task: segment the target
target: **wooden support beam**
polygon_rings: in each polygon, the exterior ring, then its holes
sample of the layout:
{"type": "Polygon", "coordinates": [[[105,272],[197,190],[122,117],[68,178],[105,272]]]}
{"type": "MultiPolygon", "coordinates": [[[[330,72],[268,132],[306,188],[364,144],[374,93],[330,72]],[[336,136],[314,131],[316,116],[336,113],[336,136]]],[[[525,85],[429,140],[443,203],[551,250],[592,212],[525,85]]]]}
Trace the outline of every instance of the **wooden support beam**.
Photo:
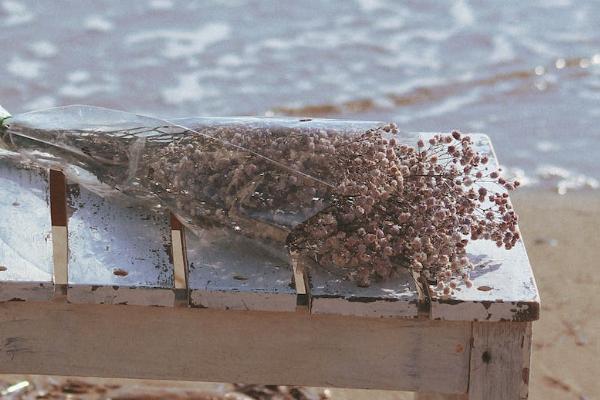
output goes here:
{"type": "Polygon", "coordinates": [[[471,354],[468,400],[514,400],[519,399],[523,400],[528,398],[528,388],[531,350],[531,322],[505,322],[499,323],[473,322],[473,338],[471,354]]]}
{"type": "Polygon", "coordinates": [[[431,393],[415,393],[415,400],[468,400],[468,394],[451,394],[431,393]]]}
{"type": "Polygon", "coordinates": [[[293,384],[297,385],[463,393],[467,392],[471,323],[325,316],[291,312],[262,312],[184,308],[52,303],[0,302],[0,373],[12,373],[185,380],[225,382],[254,382],[268,384],[293,384]]]}

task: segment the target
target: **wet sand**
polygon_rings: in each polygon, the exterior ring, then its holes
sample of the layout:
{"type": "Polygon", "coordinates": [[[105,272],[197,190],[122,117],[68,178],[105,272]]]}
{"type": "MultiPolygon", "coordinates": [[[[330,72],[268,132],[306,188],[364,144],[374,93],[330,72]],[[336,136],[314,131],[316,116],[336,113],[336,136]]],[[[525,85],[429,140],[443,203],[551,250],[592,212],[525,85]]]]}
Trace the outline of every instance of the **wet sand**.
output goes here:
{"type": "MultiPolygon", "coordinates": [[[[548,192],[523,190],[513,195],[513,201],[521,217],[521,226],[542,298],[541,319],[534,324],[532,372],[530,383],[530,398],[535,400],[554,399],[594,399],[600,397],[600,381],[597,376],[600,365],[600,296],[597,291],[600,286],[600,193],[571,193],[561,196],[548,192]]],[[[72,394],[70,398],[82,398],[97,399],[110,397],[127,399],[156,398],[189,398],[202,392],[223,392],[231,389],[231,385],[117,380],[83,379],[87,382],[104,387],[99,392],[93,388],[83,389],[88,393],[72,394]]],[[[329,390],[330,398],[338,400],[395,399],[411,399],[413,395],[409,393],[342,390],[329,390]]],[[[37,377],[33,379],[38,389],[50,388],[50,384],[64,382],[64,378],[45,378],[37,377]]],[[[0,376],[0,391],[10,384],[29,378],[20,376],[0,376]]],[[[33,390],[26,394],[23,390],[24,398],[35,398],[33,390]]],[[[61,390],[59,386],[54,392],[59,396],[61,390]]]]}

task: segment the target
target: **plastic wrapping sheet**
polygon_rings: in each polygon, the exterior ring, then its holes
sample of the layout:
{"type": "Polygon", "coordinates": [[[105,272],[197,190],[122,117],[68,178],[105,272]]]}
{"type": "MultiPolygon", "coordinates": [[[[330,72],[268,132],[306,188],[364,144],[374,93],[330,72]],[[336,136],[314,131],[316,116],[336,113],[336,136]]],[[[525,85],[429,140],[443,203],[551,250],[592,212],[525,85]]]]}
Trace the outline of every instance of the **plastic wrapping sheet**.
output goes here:
{"type": "Polygon", "coordinates": [[[69,179],[104,197],[114,197],[116,201],[140,203],[149,208],[167,209],[176,214],[194,231],[219,230],[218,235],[242,235],[252,239],[262,248],[277,254],[297,256],[350,277],[364,287],[373,279],[393,277],[400,268],[411,268],[437,280],[439,288],[448,292],[457,285],[452,279],[459,278],[468,283],[468,272],[471,266],[464,250],[470,238],[494,240],[500,247],[512,248],[519,238],[516,215],[502,190],[519,186],[501,178],[487,166],[488,157],[477,152],[470,137],[457,132],[447,135],[433,135],[426,141],[418,140],[415,146],[407,145],[407,136],[399,135],[395,125],[385,123],[304,119],[230,118],[199,118],[169,121],[91,106],[71,106],[37,111],[15,116],[3,122],[1,141],[3,146],[28,161],[62,169],[69,179]]]}
{"type": "MultiPolygon", "coordinates": [[[[6,147],[33,161],[62,169],[71,181],[80,184],[105,197],[116,197],[125,201],[141,202],[150,207],[167,208],[182,218],[193,231],[217,228],[262,240],[264,245],[280,249],[285,245],[294,229],[350,194],[340,190],[353,159],[368,154],[360,154],[360,150],[365,150],[364,143],[373,141],[375,133],[383,124],[374,122],[252,118],[194,118],[192,126],[187,126],[186,119],[174,122],[91,106],[70,106],[31,112],[14,116],[6,121],[2,141],[6,147]]],[[[390,127],[378,132],[379,136],[390,133],[390,127]]]]}

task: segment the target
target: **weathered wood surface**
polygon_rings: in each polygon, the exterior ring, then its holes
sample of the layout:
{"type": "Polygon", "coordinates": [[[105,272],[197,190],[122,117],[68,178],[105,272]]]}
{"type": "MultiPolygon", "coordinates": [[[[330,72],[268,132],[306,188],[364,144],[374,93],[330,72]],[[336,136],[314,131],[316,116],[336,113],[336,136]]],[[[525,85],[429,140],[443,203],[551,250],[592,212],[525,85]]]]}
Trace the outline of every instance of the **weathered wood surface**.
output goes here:
{"type": "Polygon", "coordinates": [[[48,183],[48,174],[45,169],[32,167],[19,162],[17,155],[0,149],[0,301],[17,300],[35,300],[40,301],[49,300],[53,295],[54,290],[53,283],[52,241],[48,183]]]}
{"type": "Polygon", "coordinates": [[[478,323],[480,322],[473,322],[473,343],[471,351],[470,372],[468,396],[469,400],[503,400],[528,399],[528,389],[531,348],[531,322],[478,323]]]}
{"type": "Polygon", "coordinates": [[[448,394],[434,393],[428,392],[430,393],[421,392],[423,393],[415,393],[415,400],[468,400],[468,394],[448,394]]]}
{"type": "MultiPolygon", "coordinates": [[[[72,191],[69,196],[72,213],[69,222],[69,269],[76,268],[69,272],[69,301],[87,302],[172,305],[172,289],[189,290],[190,305],[200,307],[247,310],[294,311],[298,300],[296,288],[292,284],[293,273],[283,248],[281,254],[272,254],[255,241],[214,231],[201,232],[199,238],[185,230],[168,230],[168,216],[126,208],[102,199],[82,189],[78,199],[72,191]],[[184,281],[186,257],[189,270],[187,287],[184,281]],[[169,254],[172,239],[177,243],[170,261],[169,254]],[[187,252],[182,251],[187,238],[187,252]],[[172,279],[176,271],[179,279],[172,279]]],[[[469,257],[478,267],[473,273],[474,287],[460,286],[451,297],[440,297],[431,289],[430,318],[452,320],[524,321],[538,319],[539,297],[529,262],[522,241],[511,251],[499,249],[490,241],[474,241],[468,248],[469,257]]],[[[381,317],[416,317],[419,311],[419,294],[415,282],[409,273],[394,281],[373,285],[369,288],[360,288],[323,270],[313,269],[308,271],[309,307],[313,313],[381,317]]],[[[489,153],[495,166],[495,157],[487,136],[477,134],[473,136],[479,150],[489,153]]],[[[418,136],[426,139],[434,134],[401,134],[402,140],[413,144],[418,136]]],[[[58,240],[54,252],[55,261],[65,259],[60,250],[66,249],[58,240]]],[[[67,233],[64,229],[54,235],[58,238],[67,233]]],[[[27,216],[30,224],[43,227],[27,216]]]]}
{"type": "Polygon", "coordinates": [[[284,248],[280,253],[274,253],[255,240],[216,229],[195,233],[186,228],[185,235],[189,271],[188,275],[191,306],[196,307],[237,310],[296,311],[296,292],[292,285],[292,270],[284,248]]]}
{"type": "MultiPolygon", "coordinates": [[[[471,261],[476,267],[472,274],[473,288],[468,288],[461,284],[455,294],[446,298],[436,296],[432,288],[431,318],[448,320],[497,321],[533,321],[539,318],[540,299],[534,277],[522,238],[512,250],[497,247],[493,242],[483,240],[471,241],[467,248],[468,255],[471,261]]],[[[472,137],[478,152],[489,154],[490,160],[489,165],[492,170],[498,167],[497,159],[490,141],[487,135],[473,133],[472,137]]],[[[498,191],[498,186],[490,187],[498,191]]],[[[432,134],[423,134],[425,138],[432,134]]]]}
{"type": "Polygon", "coordinates": [[[296,313],[208,310],[180,308],[48,303],[39,304],[10,302],[0,305],[0,373],[15,373],[137,378],[238,382],[253,382],[315,386],[466,393],[468,385],[470,323],[460,322],[320,316],[296,313]]]}
{"type": "Polygon", "coordinates": [[[376,284],[365,288],[357,287],[355,283],[351,282],[324,270],[314,268],[309,270],[311,301],[311,311],[315,314],[327,314],[350,315],[369,317],[401,317],[414,318],[418,316],[419,297],[415,282],[412,276],[408,271],[393,280],[376,284]]]}
{"type": "Polygon", "coordinates": [[[186,291],[186,296],[188,287],[187,280],[187,260],[185,252],[185,247],[184,226],[172,212],[170,215],[171,237],[172,258],[174,271],[174,285],[176,290],[181,290],[186,291]]]}
{"type": "Polygon", "coordinates": [[[69,251],[68,270],[69,278],[67,295],[69,302],[80,303],[122,304],[172,306],[175,300],[173,263],[170,258],[170,242],[171,232],[168,214],[122,205],[108,201],[77,185],[69,185],[67,201],[70,211],[68,221],[68,241],[69,251]]]}
{"type": "MultiPolygon", "coordinates": [[[[530,321],[538,318],[539,296],[522,241],[510,252],[485,241],[472,242],[467,253],[476,266],[473,288],[460,287],[454,295],[443,299],[430,287],[431,309],[423,319],[423,297],[411,274],[391,282],[360,288],[321,269],[308,270],[309,314],[296,312],[300,291],[293,286],[293,273],[285,248],[275,254],[251,239],[215,230],[200,232],[199,236],[169,220],[169,215],[128,207],[101,198],[74,184],[68,192],[69,217],[63,233],[68,233],[68,260],[65,240],[52,241],[47,172],[19,166],[7,152],[0,154],[0,302],[0,364],[0,372],[248,382],[408,390],[430,392],[418,398],[492,399],[527,398],[531,329],[531,322],[475,322],[471,321],[530,321]],[[68,302],[31,303],[6,300],[50,300],[53,294],[53,259],[68,261],[68,302]],[[176,291],[189,292],[189,307],[138,307],[132,305],[174,306],[176,291]],[[411,317],[419,319],[355,317],[411,317]]],[[[478,146],[496,159],[486,135],[473,135],[478,146]]],[[[413,143],[417,135],[410,134],[405,139],[413,143]]]]}
{"type": "Polygon", "coordinates": [[[65,294],[68,281],[68,243],[67,222],[66,193],[66,178],[62,172],[55,170],[49,170],[49,177],[50,203],[50,210],[52,226],[53,250],[53,279],[55,286],[55,293],[65,294]]]}

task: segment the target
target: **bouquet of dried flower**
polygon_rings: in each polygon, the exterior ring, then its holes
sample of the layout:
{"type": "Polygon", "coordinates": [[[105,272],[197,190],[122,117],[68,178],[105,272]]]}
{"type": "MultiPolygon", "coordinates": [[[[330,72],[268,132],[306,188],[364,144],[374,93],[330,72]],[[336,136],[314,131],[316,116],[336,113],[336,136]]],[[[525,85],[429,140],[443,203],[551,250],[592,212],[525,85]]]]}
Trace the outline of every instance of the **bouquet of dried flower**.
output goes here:
{"type": "Polygon", "coordinates": [[[442,292],[450,293],[460,279],[469,287],[470,263],[464,250],[469,240],[493,240],[500,246],[511,248],[519,238],[516,214],[511,208],[506,191],[514,189],[520,183],[507,181],[487,165],[487,157],[476,152],[469,136],[454,132],[409,145],[394,124],[314,120],[289,120],[246,118],[215,118],[195,119],[194,126],[89,106],[71,106],[22,114],[4,121],[0,143],[33,161],[62,168],[70,179],[104,196],[115,196],[156,207],[167,208],[184,219],[192,231],[217,228],[260,239],[264,244],[312,260],[314,264],[336,271],[363,286],[392,276],[401,268],[410,268],[435,281],[442,292]]]}

